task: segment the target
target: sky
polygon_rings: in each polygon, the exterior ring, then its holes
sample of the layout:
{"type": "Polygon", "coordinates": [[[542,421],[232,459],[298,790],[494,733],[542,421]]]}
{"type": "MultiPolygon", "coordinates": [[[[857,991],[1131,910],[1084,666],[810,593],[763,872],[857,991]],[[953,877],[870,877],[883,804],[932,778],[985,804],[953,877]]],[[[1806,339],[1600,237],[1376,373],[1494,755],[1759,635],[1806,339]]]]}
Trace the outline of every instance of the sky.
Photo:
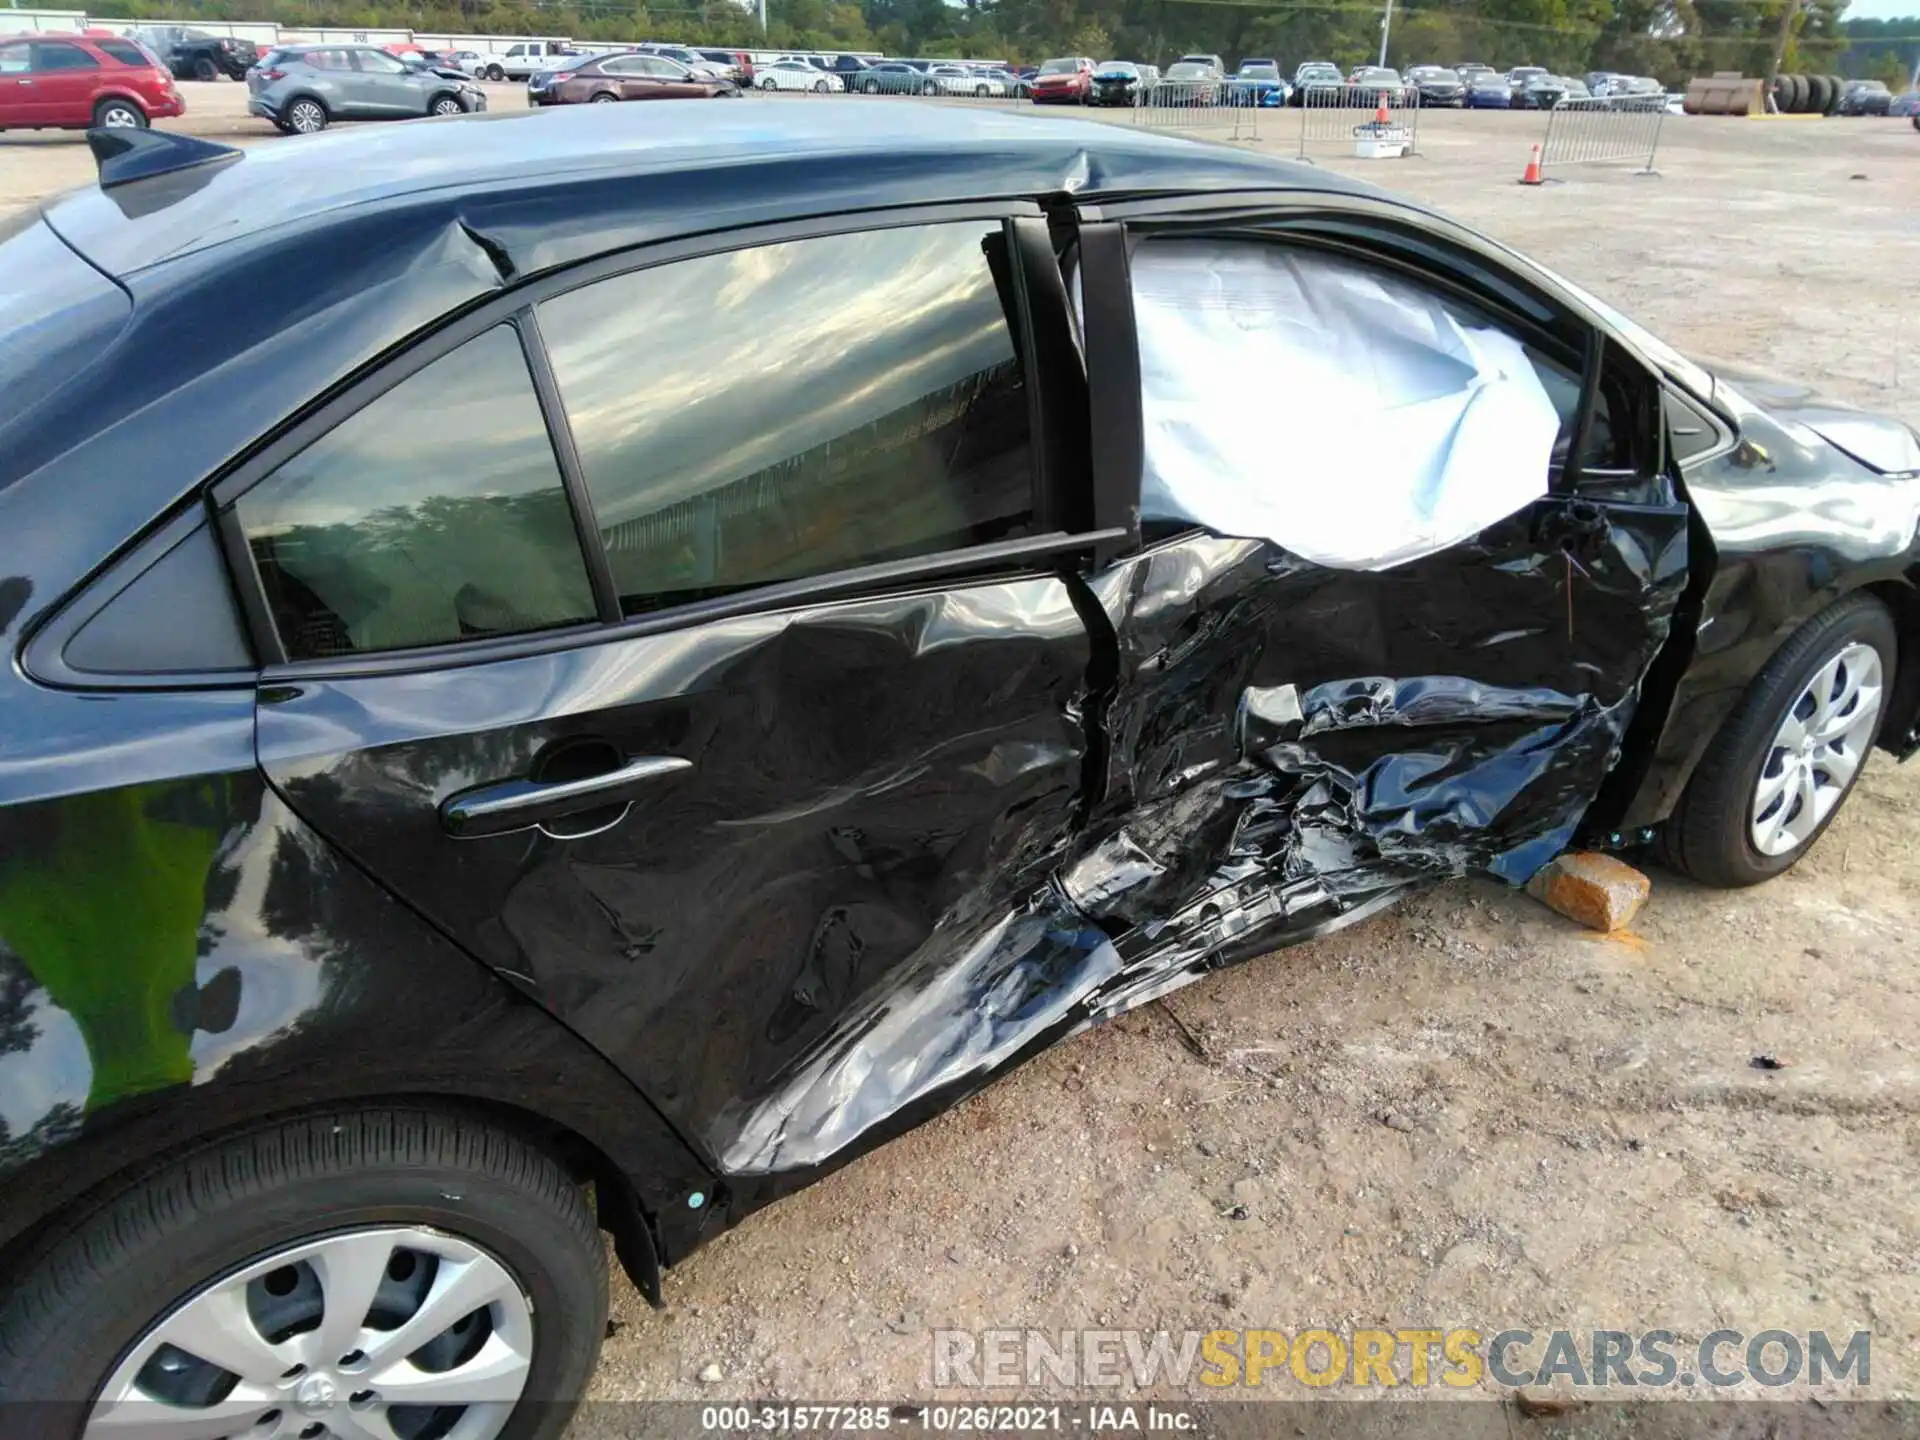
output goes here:
{"type": "Polygon", "coordinates": [[[1913,0],[1853,0],[1844,13],[1846,19],[1878,20],[1909,16],[1915,17],[1914,32],[1920,34],[1920,4],[1913,0]]]}

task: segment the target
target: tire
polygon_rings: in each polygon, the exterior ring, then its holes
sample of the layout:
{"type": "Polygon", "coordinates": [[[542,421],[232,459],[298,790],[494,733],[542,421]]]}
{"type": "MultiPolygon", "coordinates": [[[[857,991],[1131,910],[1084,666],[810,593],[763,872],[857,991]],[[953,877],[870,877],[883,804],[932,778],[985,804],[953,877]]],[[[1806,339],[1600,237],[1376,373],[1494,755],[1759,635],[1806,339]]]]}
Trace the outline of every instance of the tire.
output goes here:
{"type": "Polygon", "coordinates": [[[212,58],[203,55],[195,59],[193,63],[193,75],[196,80],[204,82],[211,82],[217,78],[218,72],[212,58]]]}
{"type": "Polygon", "coordinates": [[[972,92],[976,98],[986,98],[990,94],[989,89],[985,84],[976,86],[972,92]]]}
{"type": "Polygon", "coordinates": [[[125,99],[107,99],[97,104],[93,117],[94,127],[146,129],[150,123],[146,113],[137,105],[125,99]]]}
{"type": "Polygon", "coordinates": [[[1816,75],[1804,77],[1808,92],[1807,113],[1824,115],[1832,104],[1834,99],[1832,89],[1825,76],[1816,75]]]}
{"type": "Polygon", "coordinates": [[[435,98],[430,104],[428,110],[429,115],[442,117],[462,114],[466,113],[465,107],[456,96],[442,95],[435,98]]]}
{"type": "MultiPolygon", "coordinates": [[[[1832,95],[1829,107],[1826,113],[1832,115],[1839,113],[1840,102],[1844,95],[1846,84],[1844,77],[1837,75],[1828,75],[1824,77],[1827,81],[1832,95]]],[[[1862,114],[1869,113],[1863,110],[1862,114]]]]}
{"type": "MultiPolygon", "coordinates": [[[[1705,752],[1660,839],[1661,856],[1671,865],[1701,883],[1725,889],[1753,885],[1782,873],[1806,855],[1843,806],[1866,763],[1885,718],[1885,701],[1892,693],[1899,647],[1894,621],[1885,607],[1871,596],[1857,594],[1841,600],[1802,626],[1758,674],[1705,752]],[[1845,745],[1854,766],[1815,824],[1788,825],[1780,840],[1798,837],[1789,847],[1772,854],[1755,844],[1755,824],[1773,809],[1756,806],[1762,779],[1794,768],[1791,750],[1777,746],[1783,726],[1795,709],[1805,710],[1809,686],[1847,651],[1856,655],[1850,677],[1857,680],[1869,649],[1880,664],[1878,711],[1845,745]]],[[[1787,818],[1805,813],[1795,785],[1785,781],[1779,802],[1787,818]]],[[[1819,771],[1818,749],[1807,761],[1819,771]]]]}
{"type": "Polygon", "coordinates": [[[598,92],[591,97],[590,103],[617,103],[618,97],[610,92],[598,92]]]}
{"type": "Polygon", "coordinates": [[[811,88],[814,93],[823,94],[830,93],[831,87],[830,83],[826,79],[822,79],[815,82],[811,88]]]}
{"type": "MultiPolygon", "coordinates": [[[[273,1389],[261,1411],[283,1392],[295,1423],[370,1383],[399,1356],[350,1354],[338,1361],[304,1349],[301,1331],[319,1341],[327,1274],[352,1275],[347,1237],[357,1235],[362,1273],[383,1278],[362,1321],[384,1304],[387,1330],[415,1314],[444,1257],[468,1261],[476,1307],[455,1329],[416,1332],[457,1346],[472,1341],[474,1318],[489,1322],[476,1344],[503,1338],[526,1359],[518,1406],[504,1433],[520,1440],[558,1437],[595,1364],[605,1325],[607,1278],[603,1245],[581,1191],[553,1159],[512,1134],[480,1122],[419,1109],[332,1113],[261,1128],[185,1155],[114,1194],[37,1254],[0,1306],[0,1402],[39,1401],[45,1434],[76,1435],[85,1410],[107,1385],[124,1395],[137,1354],[161,1322],[264,1263],[241,1294],[245,1330],[229,1323],[226,1335],[290,1331],[301,1367],[274,1374],[286,1353],[261,1363],[250,1348],[237,1348],[273,1389]],[[319,1245],[343,1264],[299,1268],[273,1258],[299,1245],[319,1245]],[[423,1267],[403,1247],[411,1242],[437,1258],[423,1267]],[[264,1306],[285,1295],[272,1321],[257,1313],[264,1306]]],[[[149,1391],[178,1379],[148,1365],[139,1376],[149,1391]]],[[[190,1381],[221,1378],[205,1362],[183,1367],[190,1381]]]]}
{"type": "Polygon", "coordinates": [[[921,94],[926,97],[933,97],[938,96],[941,92],[940,87],[936,84],[930,82],[922,87],[921,94]]]}
{"type": "Polygon", "coordinates": [[[324,104],[315,97],[301,96],[288,104],[284,111],[286,128],[293,133],[304,134],[317,133],[327,127],[330,118],[324,104]]]}
{"type": "Polygon", "coordinates": [[[868,81],[862,88],[863,93],[871,96],[880,94],[880,87],[877,81],[868,81]]]}
{"type": "Polygon", "coordinates": [[[485,67],[483,74],[485,79],[496,82],[504,81],[506,77],[504,70],[497,63],[485,67]]]}

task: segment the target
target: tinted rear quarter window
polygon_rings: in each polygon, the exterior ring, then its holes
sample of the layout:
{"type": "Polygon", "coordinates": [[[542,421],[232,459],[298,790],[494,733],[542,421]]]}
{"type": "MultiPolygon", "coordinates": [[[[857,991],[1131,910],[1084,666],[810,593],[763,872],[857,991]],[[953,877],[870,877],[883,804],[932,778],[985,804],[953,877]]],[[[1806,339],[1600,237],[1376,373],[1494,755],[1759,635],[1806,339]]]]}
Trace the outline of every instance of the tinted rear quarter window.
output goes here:
{"type": "Polygon", "coordinates": [[[289,659],[322,658],[539,630],[594,618],[595,610],[573,519],[517,334],[509,325],[483,333],[402,382],[294,456],[240,497],[236,507],[289,659]]]}
{"type": "Polygon", "coordinates": [[[112,59],[124,65],[139,67],[147,67],[153,63],[149,58],[137,45],[121,40],[101,40],[96,43],[99,50],[112,59]]]}
{"type": "Polygon", "coordinates": [[[1011,338],[1003,236],[999,225],[974,222],[880,230],[797,241],[693,259],[600,281],[544,303],[540,319],[625,613],[634,614],[759,585],[1010,538],[1030,528],[1032,501],[1026,388],[1011,338]]]}
{"type": "Polygon", "coordinates": [[[76,45],[61,42],[36,42],[32,45],[34,71],[59,71],[99,69],[98,61],[90,54],[76,45]]]}

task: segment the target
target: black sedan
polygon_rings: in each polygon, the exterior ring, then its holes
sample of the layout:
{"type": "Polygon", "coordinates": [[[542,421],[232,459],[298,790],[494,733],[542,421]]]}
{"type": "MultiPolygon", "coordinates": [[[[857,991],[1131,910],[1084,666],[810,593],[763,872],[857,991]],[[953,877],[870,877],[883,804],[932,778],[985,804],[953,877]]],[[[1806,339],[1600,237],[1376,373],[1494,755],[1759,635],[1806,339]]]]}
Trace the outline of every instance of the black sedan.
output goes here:
{"type": "Polygon", "coordinates": [[[1371,915],[1417,886],[1469,873],[1520,885],[1564,846],[1651,843],[1708,885],[1763,881],[1816,844],[1876,744],[1904,756],[1920,745],[1920,441],[1905,425],[1700,369],[1572,285],[1441,216],[1325,170],[1098,123],[819,106],[621,106],[336,134],[245,155],[175,133],[95,134],[101,183],[56,199],[0,239],[0,363],[0,621],[10,660],[0,682],[0,1392],[52,1435],[312,1433],[557,1436],[593,1367],[607,1312],[604,1230],[639,1289],[748,1213],[923,1121],[1043,1047],[1216,969],[1371,915]],[[1379,366],[1341,392],[1333,344],[1288,353],[1258,305],[1192,305],[1189,283],[1271,296],[1272,249],[1299,282],[1342,285],[1342,345],[1407,361],[1438,332],[1453,374],[1490,364],[1430,471],[1350,464],[1353,426],[1391,427],[1379,366]],[[1159,336],[1170,308],[1194,322],[1188,378],[1220,408],[1168,427],[1159,336]],[[1340,478],[1270,463],[1273,433],[1321,438],[1340,478]],[[1374,395],[1329,415],[1311,397],[1374,395]]]}
{"type": "Polygon", "coordinates": [[[903,62],[888,61],[872,64],[855,74],[849,74],[845,77],[848,88],[862,94],[916,94],[937,95],[941,93],[939,84],[928,77],[924,70],[903,62]]]}
{"type": "Polygon", "coordinates": [[[1421,108],[1459,108],[1464,105],[1466,88],[1461,76],[1451,69],[1434,64],[1412,67],[1406,74],[1407,81],[1418,94],[1421,108]]]}

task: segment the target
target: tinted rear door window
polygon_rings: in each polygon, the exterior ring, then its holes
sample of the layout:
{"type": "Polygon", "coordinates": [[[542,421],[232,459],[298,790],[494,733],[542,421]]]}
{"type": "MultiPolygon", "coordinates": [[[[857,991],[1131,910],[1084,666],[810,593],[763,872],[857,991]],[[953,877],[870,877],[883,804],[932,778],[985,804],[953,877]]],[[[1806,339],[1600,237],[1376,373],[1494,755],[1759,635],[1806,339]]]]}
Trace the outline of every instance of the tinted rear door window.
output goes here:
{"type": "Polygon", "coordinates": [[[289,659],[320,658],[537,630],[592,619],[595,613],[573,519],[517,334],[502,325],[468,342],[404,381],[303,450],[239,498],[236,506],[289,659]]]}
{"type": "Polygon", "coordinates": [[[540,318],[625,613],[635,614],[762,584],[1001,540],[1028,532],[1032,513],[1027,396],[1008,321],[1012,311],[1000,225],[969,221],[794,241],[688,260],[601,281],[544,303],[540,318]]]}

